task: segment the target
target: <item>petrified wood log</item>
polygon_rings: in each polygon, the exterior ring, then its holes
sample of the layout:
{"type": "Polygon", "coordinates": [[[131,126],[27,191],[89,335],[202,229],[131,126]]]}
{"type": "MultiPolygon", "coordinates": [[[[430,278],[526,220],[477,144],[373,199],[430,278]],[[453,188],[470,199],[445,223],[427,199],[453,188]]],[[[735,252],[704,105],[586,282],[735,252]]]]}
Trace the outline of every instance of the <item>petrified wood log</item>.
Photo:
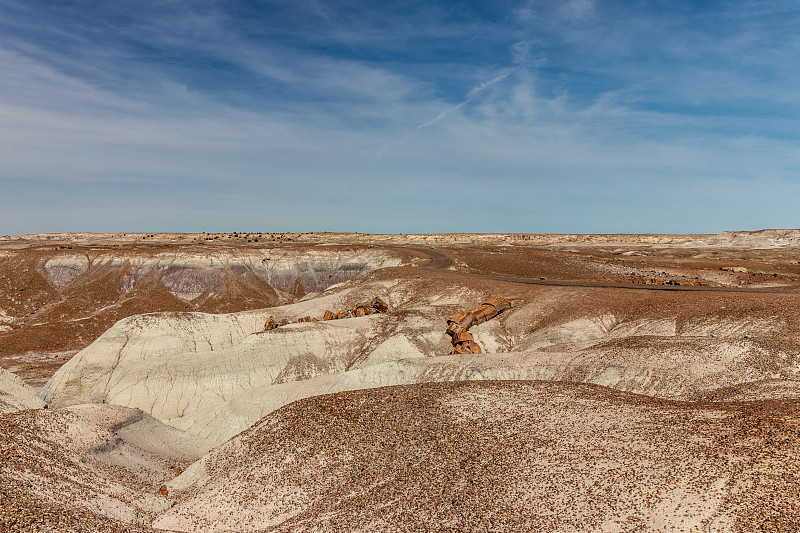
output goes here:
{"type": "MultiPolygon", "coordinates": [[[[378,313],[384,313],[388,311],[388,306],[380,297],[375,297],[369,305],[365,304],[361,304],[350,310],[340,310],[335,313],[329,310],[325,310],[322,320],[326,321],[340,319],[365,316],[378,313]]],[[[289,320],[283,319],[277,322],[274,317],[270,316],[265,323],[264,330],[270,330],[288,324],[289,320]]],[[[296,320],[297,323],[311,322],[318,321],[318,319],[307,316],[296,320]]]]}
{"type": "Polygon", "coordinates": [[[454,348],[450,354],[482,353],[480,346],[474,341],[472,335],[467,331],[471,326],[485,322],[495,317],[501,313],[514,307],[519,301],[518,299],[490,299],[474,309],[454,313],[447,321],[448,326],[446,332],[451,338],[454,348]]]}

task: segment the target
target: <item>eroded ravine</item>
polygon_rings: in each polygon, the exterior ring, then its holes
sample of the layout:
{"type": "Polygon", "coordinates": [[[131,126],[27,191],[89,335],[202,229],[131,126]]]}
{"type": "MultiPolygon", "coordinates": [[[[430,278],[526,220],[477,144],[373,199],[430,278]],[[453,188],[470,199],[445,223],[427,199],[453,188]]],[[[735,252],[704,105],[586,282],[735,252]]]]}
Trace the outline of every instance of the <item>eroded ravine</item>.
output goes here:
{"type": "Polygon", "coordinates": [[[392,281],[393,272],[374,276],[330,289],[318,297],[271,309],[224,315],[189,314],[137,316],[121,322],[59,370],[43,391],[43,398],[53,406],[96,401],[140,408],[165,422],[220,443],[280,406],[308,396],[389,385],[439,381],[482,380],[543,380],[585,382],[656,397],[686,400],[713,397],[718,390],[773,380],[800,380],[800,349],[782,339],[799,338],[800,318],[784,316],[782,309],[797,299],[794,295],[780,295],[785,302],[771,302],[759,294],[733,300],[729,294],[716,296],[725,308],[734,303],[740,308],[708,312],[675,293],[638,293],[623,290],[597,301],[595,288],[520,287],[513,284],[487,286],[477,278],[462,286],[463,278],[433,274],[431,279],[412,277],[392,281]],[[525,303],[469,330],[487,354],[443,356],[453,349],[443,327],[447,318],[497,293],[512,294],[515,286],[525,303]],[[321,317],[329,309],[349,309],[377,296],[386,301],[391,312],[332,321],[290,323],[307,316],[321,317]],[[268,331],[262,331],[269,316],[288,324],[268,331]]]}
{"type": "Polygon", "coordinates": [[[33,385],[40,386],[75,352],[85,347],[121,319],[142,313],[193,311],[223,313],[265,308],[290,303],[378,269],[402,265],[407,261],[408,254],[365,247],[324,246],[244,249],[220,248],[205,250],[188,247],[160,250],[120,250],[112,247],[85,249],[77,246],[70,250],[50,248],[3,252],[0,294],[10,306],[0,305],[0,366],[12,370],[33,385]]]}

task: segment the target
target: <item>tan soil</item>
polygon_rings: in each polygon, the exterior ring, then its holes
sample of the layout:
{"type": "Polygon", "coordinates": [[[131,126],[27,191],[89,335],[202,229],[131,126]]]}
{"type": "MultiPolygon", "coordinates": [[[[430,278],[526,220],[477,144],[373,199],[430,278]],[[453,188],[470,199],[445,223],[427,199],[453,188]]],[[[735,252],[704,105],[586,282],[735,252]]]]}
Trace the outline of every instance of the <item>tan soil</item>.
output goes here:
{"type": "MultiPolygon", "coordinates": [[[[263,399],[241,396],[240,412],[272,412],[179,474],[173,454],[185,439],[155,419],[124,432],[117,421],[129,408],[98,404],[0,414],[0,531],[152,531],[150,524],[177,531],[800,531],[800,232],[792,229],[691,236],[647,235],[81,234],[0,238],[0,364],[36,387],[121,318],[148,312],[240,312],[275,307],[296,317],[323,312],[328,304],[347,309],[377,294],[390,300],[390,313],[370,323],[370,316],[339,337],[365,346],[338,346],[334,341],[330,354],[305,354],[303,346],[286,346],[299,352],[261,389],[263,399]],[[52,259],[85,253],[149,260],[166,253],[200,257],[223,253],[377,252],[403,258],[407,266],[380,268],[318,295],[298,279],[281,279],[281,287],[251,274],[254,270],[197,270],[178,280],[178,286],[205,283],[212,276],[215,290],[179,292],[161,270],[142,276],[131,289],[125,265],[98,264],[71,278],[68,267],[55,277],[43,267],[52,259]],[[447,318],[488,298],[523,298],[524,304],[471,330],[477,342],[500,353],[469,361],[444,356],[451,347],[444,333],[447,318]],[[576,367],[559,375],[567,382],[487,381],[470,383],[426,383],[306,396],[342,389],[338,374],[351,376],[350,389],[380,382],[384,368],[422,369],[423,380],[515,375],[528,364],[533,375],[567,359],[576,367]],[[589,363],[640,372],[618,390],[580,382],[591,379],[589,363]],[[637,277],[705,281],[713,291],[670,291],[633,286],[637,277]],[[530,285],[501,277],[553,282],[555,285],[530,285]],[[307,397],[280,408],[279,390],[287,401],[307,397]],[[441,268],[425,268],[428,256],[441,268]]],[[[318,324],[303,324],[282,332],[241,331],[242,340],[271,335],[309,346],[318,324]]],[[[210,374],[223,368],[224,351],[175,353],[192,377],[192,354],[211,362],[203,371],[210,374]]],[[[251,384],[232,336],[214,332],[234,357],[229,360],[241,386],[251,384]]],[[[163,323],[166,338],[190,313],[143,318],[163,323]]],[[[185,412],[197,394],[155,388],[155,399],[176,393],[185,412]]],[[[142,357],[127,368],[147,374],[146,332],[142,357]]],[[[266,318],[255,312],[247,319],[257,326],[266,318]]],[[[179,367],[166,359],[167,376],[179,367]]]]}

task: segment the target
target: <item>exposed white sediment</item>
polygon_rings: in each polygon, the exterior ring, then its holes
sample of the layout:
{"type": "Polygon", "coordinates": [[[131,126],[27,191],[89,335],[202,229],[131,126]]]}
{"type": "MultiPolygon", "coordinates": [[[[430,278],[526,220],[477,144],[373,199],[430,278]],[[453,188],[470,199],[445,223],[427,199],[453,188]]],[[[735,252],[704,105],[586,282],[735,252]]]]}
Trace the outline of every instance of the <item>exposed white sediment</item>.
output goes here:
{"type": "Polygon", "coordinates": [[[43,407],[44,403],[37,395],[36,390],[26,384],[16,375],[4,369],[0,368],[0,414],[5,413],[13,412],[26,409],[35,409],[43,407]]]}
{"type": "Polygon", "coordinates": [[[624,320],[610,313],[576,319],[530,331],[527,320],[546,310],[546,303],[532,302],[473,329],[476,341],[493,353],[477,356],[441,356],[449,351],[449,341],[443,330],[445,316],[477,298],[468,293],[456,304],[443,293],[420,296],[414,282],[378,282],[347,284],[305,301],[275,308],[224,315],[185,313],[141,315],[122,320],[62,367],[42,390],[42,398],[52,406],[91,402],[119,404],[141,409],[166,423],[219,444],[284,404],[313,395],[384,386],[439,381],[484,380],[548,380],[593,383],[625,391],[672,399],[707,397],[718,389],[764,380],[800,378],[800,365],[795,354],[771,355],[749,337],[755,330],[777,334],[782,326],[780,321],[699,318],[683,320],[679,326],[674,317],[624,320]],[[337,321],[294,324],[263,332],[263,323],[269,315],[292,320],[307,315],[318,317],[327,309],[345,308],[378,294],[390,304],[391,313],[337,321]],[[773,360],[769,366],[758,361],[773,360]]]}
{"type": "Polygon", "coordinates": [[[42,268],[46,278],[56,288],[65,287],[92,270],[103,269],[124,269],[123,289],[130,290],[145,276],[155,274],[167,290],[181,300],[190,301],[204,294],[212,293],[225,277],[232,273],[241,277],[252,275],[282,291],[287,291],[297,284],[301,284],[305,292],[318,292],[338,283],[350,280],[376,269],[402,265],[400,257],[382,250],[367,249],[351,250],[323,248],[299,251],[283,249],[245,251],[235,250],[217,250],[202,254],[183,252],[165,252],[147,256],[140,256],[133,253],[65,253],[44,262],[42,268]]]}

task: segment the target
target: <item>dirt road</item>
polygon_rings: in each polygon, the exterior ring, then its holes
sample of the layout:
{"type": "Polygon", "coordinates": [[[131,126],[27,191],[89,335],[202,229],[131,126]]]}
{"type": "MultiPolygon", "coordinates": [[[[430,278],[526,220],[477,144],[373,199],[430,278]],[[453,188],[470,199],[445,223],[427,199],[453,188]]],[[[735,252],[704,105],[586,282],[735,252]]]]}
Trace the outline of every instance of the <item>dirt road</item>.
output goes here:
{"type": "Polygon", "coordinates": [[[429,264],[419,267],[430,271],[443,272],[456,276],[466,276],[482,278],[489,280],[534,285],[571,287],[606,288],[617,288],[635,290],[665,291],[708,292],[743,293],[799,294],[799,290],[774,287],[761,287],[757,288],[745,287],[669,285],[653,285],[614,282],[602,282],[582,280],[548,280],[519,277],[481,274],[448,270],[454,261],[448,254],[436,249],[425,247],[409,247],[408,249],[423,255],[429,259],[429,264]]]}

